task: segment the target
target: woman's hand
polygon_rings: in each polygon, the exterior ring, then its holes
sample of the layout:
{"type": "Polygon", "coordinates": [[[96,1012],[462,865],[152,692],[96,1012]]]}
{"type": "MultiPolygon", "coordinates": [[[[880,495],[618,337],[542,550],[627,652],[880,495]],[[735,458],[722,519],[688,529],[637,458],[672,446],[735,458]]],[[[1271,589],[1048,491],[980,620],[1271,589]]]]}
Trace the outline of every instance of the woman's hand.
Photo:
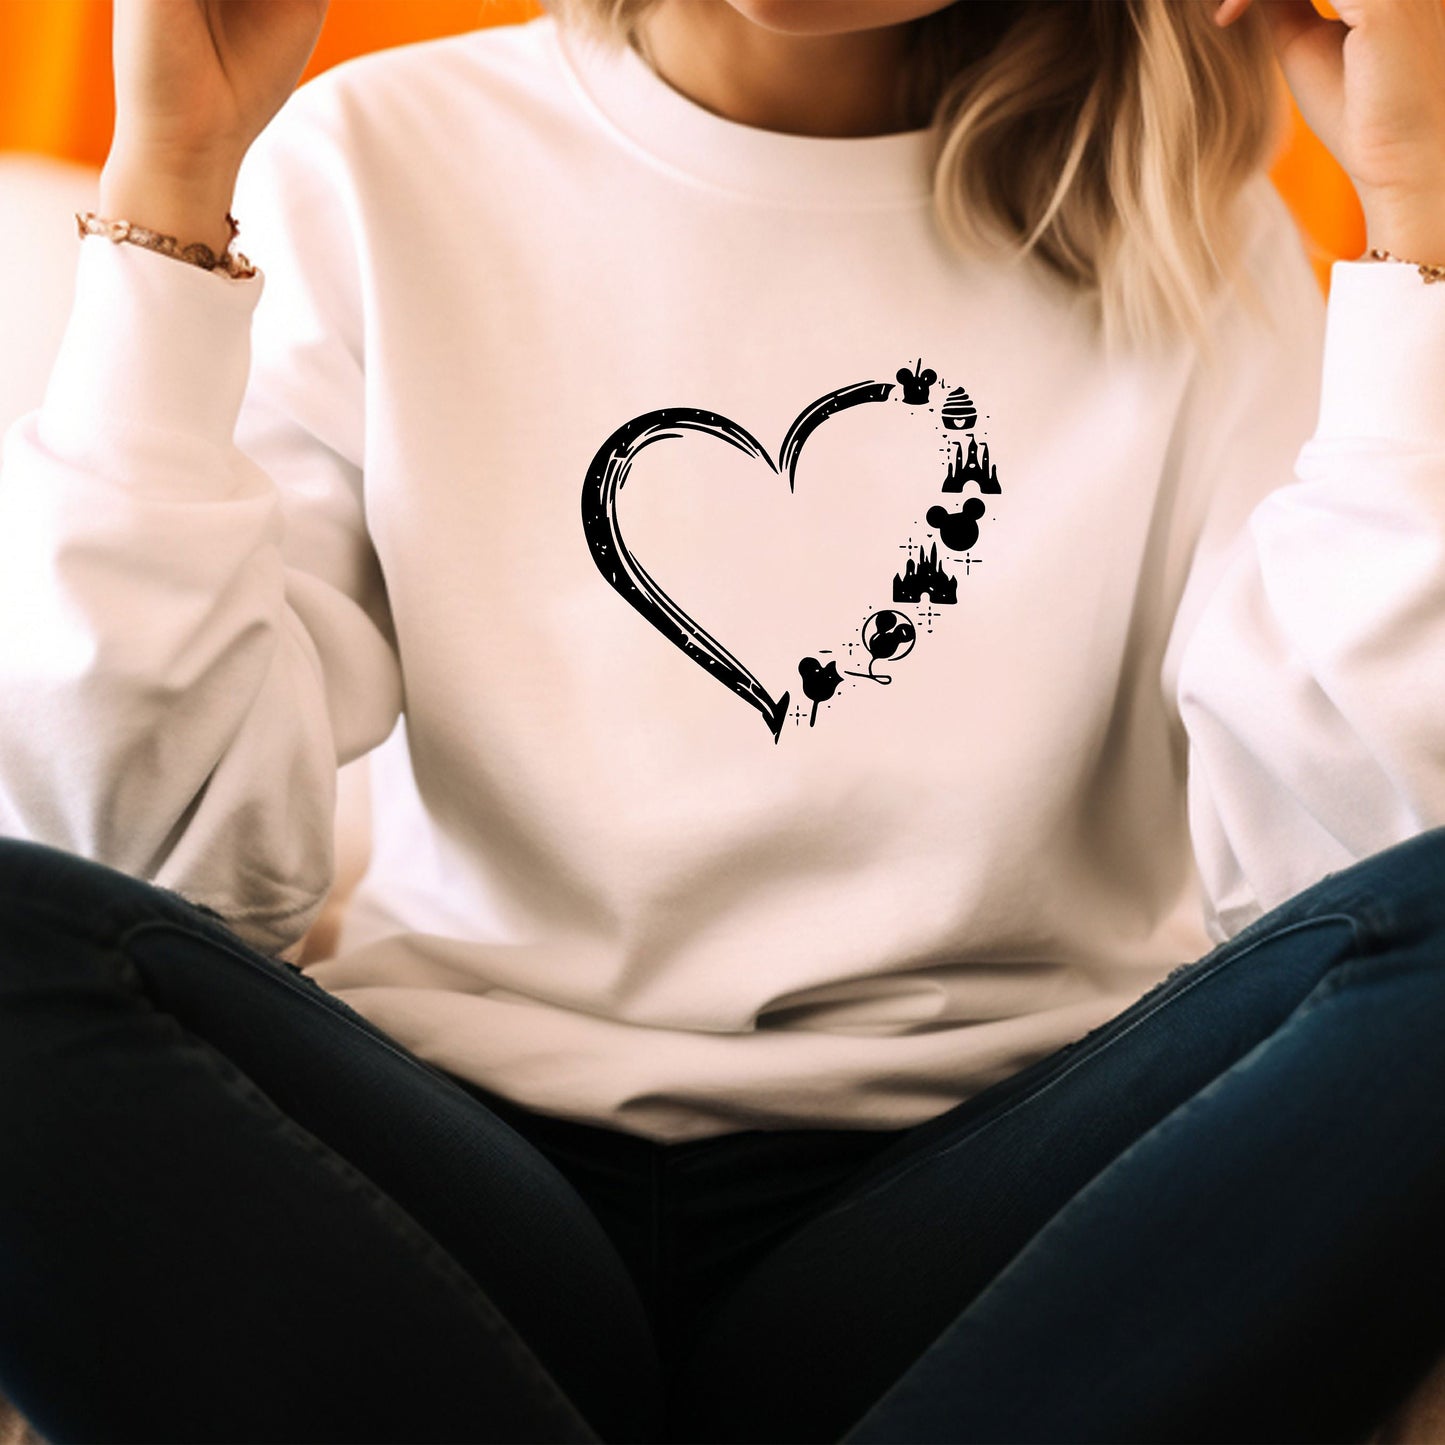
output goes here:
{"type": "Polygon", "coordinates": [[[244,155],[294,89],[319,36],[330,0],[114,0],[112,41],[117,116],[112,142],[100,179],[99,204],[103,213],[224,251],[231,237],[224,220],[244,155]]]}
{"type": "Polygon", "coordinates": [[[1364,210],[1368,244],[1413,261],[1445,264],[1445,0],[1330,0],[1340,19],[1325,19],[1308,0],[1220,0],[1214,19],[1223,26],[1233,22],[1253,3],[1262,6],[1282,70],[1304,119],[1351,178],[1364,210]]]}
{"type": "Polygon", "coordinates": [[[113,149],[163,159],[177,167],[220,160],[236,164],[294,89],[319,36],[330,0],[114,0],[113,29],[116,117],[113,149]]]}

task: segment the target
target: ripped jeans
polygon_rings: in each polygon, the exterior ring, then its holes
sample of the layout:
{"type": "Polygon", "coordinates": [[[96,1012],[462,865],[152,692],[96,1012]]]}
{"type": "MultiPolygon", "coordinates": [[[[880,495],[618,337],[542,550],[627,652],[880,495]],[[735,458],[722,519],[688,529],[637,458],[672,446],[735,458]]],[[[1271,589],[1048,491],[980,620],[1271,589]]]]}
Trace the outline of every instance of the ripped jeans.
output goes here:
{"type": "Polygon", "coordinates": [[[1331,875],[1168,978],[1108,1023],[971,1099],[907,1130],[750,1130],[675,1144],[538,1114],[424,1063],[293,966],[248,948],[214,915],[167,891],[45,845],[0,839],[0,1388],[51,1441],[271,1441],[1361,1441],[1445,1351],[1445,832],[1436,828],[1331,875]]]}

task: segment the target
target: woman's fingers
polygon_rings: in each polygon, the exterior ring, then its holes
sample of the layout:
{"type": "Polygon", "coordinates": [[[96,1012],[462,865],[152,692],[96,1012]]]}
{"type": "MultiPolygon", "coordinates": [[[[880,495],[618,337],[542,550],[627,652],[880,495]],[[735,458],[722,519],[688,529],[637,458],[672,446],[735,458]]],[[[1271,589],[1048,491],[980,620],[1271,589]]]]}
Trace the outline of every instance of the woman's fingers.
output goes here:
{"type": "Polygon", "coordinates": [[[1221,0],[1213,17],[1216,24],[1223,26],[1230,24],[1240,16],[1250,4],[1250,0],[1221,0]]]}
{"type": "Polygon", "coordinates": [[[1333,0],[1328,17],[1310,0],[1221,0],[1214,17],[1222,25],[1234,23],[1254,4],[1259,7],[1267,23],[1278,62],[1305,121],[1349,174],[1363,206],[1369,243],[1427,258],[1445,254],[1445,4],[1440,0],[1333,0]]]}
{"type": "Polygon", "coordinates": [[[1342,157],[1345,90],[1344,43],[1350,27],[1342,21],[1323,18],[1308,0],[1258,0],[1268,24],[1278,62],[1306,123],[1337,158],[1342,157]]]}
{"type": "Polygon", "coordinates": [[[1306,123],[1337,158],[1340,153],[1342,111],[1344,103],[1344,69],[1343,46],[1349,27],[1339,19],[1326,18],[1310,0],[1221,0],[1213,17],[1217,25],[1226,26],[1236,21],[1256,2],[1267,23],[1277,59],[1306,123]]]}

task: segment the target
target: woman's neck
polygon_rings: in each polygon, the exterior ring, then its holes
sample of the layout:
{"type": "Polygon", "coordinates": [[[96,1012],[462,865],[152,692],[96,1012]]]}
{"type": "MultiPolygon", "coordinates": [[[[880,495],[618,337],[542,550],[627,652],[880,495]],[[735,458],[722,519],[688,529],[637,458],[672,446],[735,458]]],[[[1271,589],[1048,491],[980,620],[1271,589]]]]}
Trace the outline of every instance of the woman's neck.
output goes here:
{"type": "Polygon", "coordinates": [[[824,35],[789,33],[769,29],[746,18],[724,0],[661,0],[640,22],[637,48],[659,76],[676,90],[720,116],[751,126],[801,135],[858,137],[924,128],[929,118],[903,114],[898,83],[909,37],[909,23],[824,35]]]}

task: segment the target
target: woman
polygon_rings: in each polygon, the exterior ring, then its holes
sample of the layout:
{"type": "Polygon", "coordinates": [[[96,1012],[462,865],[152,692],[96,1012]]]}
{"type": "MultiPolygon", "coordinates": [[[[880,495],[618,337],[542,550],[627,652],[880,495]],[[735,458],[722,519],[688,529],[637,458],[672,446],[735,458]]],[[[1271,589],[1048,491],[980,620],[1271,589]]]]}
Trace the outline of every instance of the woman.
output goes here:
{"type": "Polygon", "coordinates": [[[596,1440],[1364,1439],[1445,1349],[1441,1012],[1445,1005],[1445,777],[1435,682],[1445,657],[1445,433],[1436,393],[1445,322],[1445,11],[1358,0],[1327,21],[1303,3],[945,4],[937,0],[567,1],[533,22],[364,56],[294,91],[324,4],[116,4],[117,125],[98,204],[151,235],[83,220],[75,311],[43,405],[9,432],[0,484],[0,827],[1,1384],[49,1438],[596,1440]],[[1355,178],[1377,258],[1336,265],[1327,321],[1290,220],[1267,181],[1274,53],[1310,121],[1355,178]],[[377,846],[333,959],[289,961],[329,890],[336,768],[371,753],[377,846]],[[257,263],[225,262],[233,206],[257,263]]]}

